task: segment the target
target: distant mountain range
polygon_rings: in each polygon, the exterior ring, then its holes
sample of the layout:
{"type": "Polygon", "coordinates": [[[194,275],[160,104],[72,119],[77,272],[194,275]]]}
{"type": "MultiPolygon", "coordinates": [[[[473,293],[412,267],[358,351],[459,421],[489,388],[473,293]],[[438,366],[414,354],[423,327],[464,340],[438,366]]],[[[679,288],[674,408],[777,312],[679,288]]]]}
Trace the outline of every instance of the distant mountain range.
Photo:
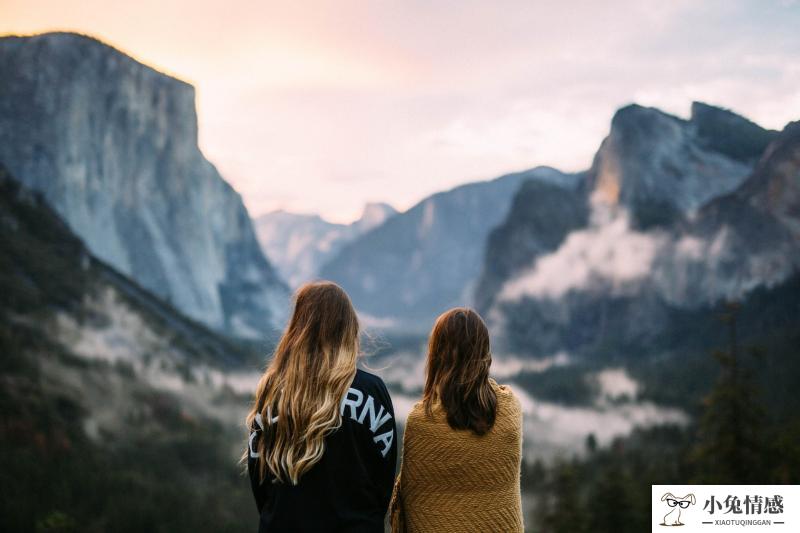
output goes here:
{"type": "Polygon", "coordinates": [[[435,315],[454,305],[477,305],[507,351],[548,356],[562,349],[588,354],[614,339],[644,344],[655,336],[674,309],[694,309],[725,298],[744,298],[753,288],[776,286],[798,270],[799,196],[796,122],[779,132],[768,130],[730,111],[694,102],[689,120],[633,104],[618,110],[588,170],[572,174],[544,166],[439,192],[399,214],[386,204],[369,205],[360,221],[350,225],[331,224],[316,216],[274,212],[251,222],[240,198],[198,150],[193,87],[160,73],[89,37],[59,33],[31,37],[5,37],[0,43],[0,161],[27,187],[39,191],[95,255],[188,315],[226,333],[262,338],[281,325],[288,307],[288,280],[292,287],[315,277],[332,279],[348,290],[366,325],[418,332],[428,330],[435,315]]]}
{"type": "Polygon", "coordinates": [[[532,194],[525,186],[518,192],[508,217],[490,236],[477,301],[507,351],[543,355],[563,350],[586,355],[612,351],[623,357],[621,345],[658,354],[659,346],[656,342],[676,310],[700,308],[723,299],[743,299],[757,286],[773,287],[789,278],[800,266],[800,123],[791,123],[780,133],[764,129],[728,111],[696,103],[689,121],[635,105],[617,111],[610,130],[575,196],[532,194]]]}
{"type": "Polygon", "coordinates": [[[453,305],[474,305],[487,317],[505,350],[549,356],[561,349],[588,352],[612,338],[643,341],[658,334],[671,310],[710,305],[722,298],[743,298],[754,287],[779,284],[798,269],[796,228],[800,225],[795,196],[799,188],[792,158],[796,126],[790,125],[782,132],[767,130],[728,110],[695,101],[688,120],[634,104],[618,110],[589,170],[569,175],[550,168],[539,168],[438,193],[353,240],[319,268],[319,275],[342,283],[366,317],[378,326],[426,330],[437,313],[453,305]]]}
{"type": "Polygon", "coordinates": [[[508,175],[489,181],[472,183],[432,195],[406,211],[398,214],[344,246],[319,271],[319,276],[339,282],[348,292],[368,323],[390,328],[426,330],[436,316],[449,306],[469,304],[472,300],[472,291],[480,272],[486,237],[493,227],[503,220],[514,195],[524,181],[533,180],[569,189],[575,186],[578,177],[545,167],[539,167],[532,170],[508,175]]]}
{"type": "Polygon", "coordinates": [[[351,224],[339,224],[328,222],[317,215],[297,214],[279,210],[257,217],[254,221],[257,237],[266,256],[277,268],[280,275],[293,287],[315,278],[319,268],[337,253],[343,246],[377,226],[397,212],[393,207],[384,203],[370,203],[365,206],[360,218],[351,224]]]}
{"type": "Polygon", "coordinates": [[[192,317],[218,329],[240,336],[265,337],[281,326],[288,308],[288,289],[262,253],[243,201],[199,150],[194,87],[163,74],[90,37],[68,33],[51,33],[29,37],[3,37],[0,43],[0,161],[25,185],[40,192],[95,254],[192,317]]]}

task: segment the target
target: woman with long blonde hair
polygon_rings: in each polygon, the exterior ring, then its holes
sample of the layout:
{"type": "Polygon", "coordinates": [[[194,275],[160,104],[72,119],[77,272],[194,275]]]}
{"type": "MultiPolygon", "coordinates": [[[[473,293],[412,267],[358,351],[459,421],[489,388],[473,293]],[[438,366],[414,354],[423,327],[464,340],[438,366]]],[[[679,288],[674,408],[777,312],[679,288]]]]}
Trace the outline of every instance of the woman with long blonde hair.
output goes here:
{"type": "Polygon", "coordinates": [[[359,326],[356,313],[345,291],[334,283],[322,281],[307,284],[296,291],[293,314],[257,387],[255,399],[246,421],[250,433],[246,453],[250,480],[260,517],[259,532],[289,531],[306,532],[342,531],[382,532],[395,474],[396,452],[394,411],[387,389],[380,378],[356,368],[359,351],[359,326]]]}
{"type": "Polygon", "coordinates": [[[519,402],[508,387],[499,385],[489,377],[491,355],[488,329],[478,314],[469,308],[454,308],[442,314],[436,321],[429,339],[426,378],[422,400],[415,405],[408,417],[404,437],[401,473],[397,480],[391,507],[393,532],[398,533],[439,533],[484,532],[520,533],[523,529],[520,487],[522,416],[519,402]]]}

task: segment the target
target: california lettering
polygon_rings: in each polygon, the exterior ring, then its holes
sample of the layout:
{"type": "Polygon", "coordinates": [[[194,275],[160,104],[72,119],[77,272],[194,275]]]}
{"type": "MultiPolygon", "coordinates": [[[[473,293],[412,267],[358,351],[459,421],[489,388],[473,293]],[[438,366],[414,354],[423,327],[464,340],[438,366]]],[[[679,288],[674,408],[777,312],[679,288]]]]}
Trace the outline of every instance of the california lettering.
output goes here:
{"type": "MultiPolygon", "coordinates": [[[[380,404],[376,412],[376,403],[374,399],[371,395],[367,395],[365,400],[363,391],[353,388],[349,388],[341,404],[340,414],[344,417],[347,410],[349,417],[356,422],[363,425],[367,420],[367,415],[369,415],[369,427],[373,435],[393,416],[380,404]]],[[[387,432],[376,435],[372,440],[376,443],[382,443],[383,447],[381,451],[382,456],[385,457],[391,448],[394,435],[394,429],[391,429],[387,432]]]]}
{"type": "MultiPolygon", "coordinates": [[[[382,445],[381,453],[384,458],[390,450],[393,442],[394,432],[393,428],[386,432],[375,435],[382,426],[393,417],[380,403],[376,409],[376,400],[370,395],[366,395],[365,401],[363,391],[353,388],[349,388],[341,404],[340,409],[341,416],[346,416],[346,412],[353,421],[363,425],[368,424],[370,431],[374,434],[373,441],[377,444],[382,445]]],[[[260,414],[256,414],[255,419],[258,429],[251,432],[248,444],[250,451],[250,457],[258,458],[258,453],[255,448],[254,443],[258,432],[264,429],[262,418],[260,414]]],[[[271,413],[267,412],[273,424],[278,420],[278,416],[270,417],[271,413]]]]}

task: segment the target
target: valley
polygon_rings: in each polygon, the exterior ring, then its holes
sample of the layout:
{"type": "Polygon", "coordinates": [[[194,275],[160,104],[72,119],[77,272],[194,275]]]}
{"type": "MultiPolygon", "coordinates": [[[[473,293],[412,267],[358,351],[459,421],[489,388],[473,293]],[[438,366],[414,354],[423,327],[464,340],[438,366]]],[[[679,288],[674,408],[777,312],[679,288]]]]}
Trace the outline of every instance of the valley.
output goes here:
{"type": "Polygon", "coordinates": [[[530,523],[551,524],[578,509],[590,524],[605,519],[594,498],[617,491],[631,497],[634,520],[642,521],[647,503],[636,499],[651,483],[731,480],[797,482],[800,345],[800,122],[768,130],[731,111],[696,101],[685,118],[633,103],[617,110],[595,155],[582,172],[564,172],[544,165],[439,191],[398,212],[388,204],[369,204],[353,224],[333,224],[316,215],[277,211],[252,219],[240,196],[199,150],[194,88],[88,36],[59,32],[29,37],[0,37],[0,326],[1,484],[16,487],[0,504],[4,523],[19,531],[242,531],[251,529],[257,516],[240,460],[245,443],[244,417],[257,382],[291,310],[290,290],[319,277],[337,282],[351,295],[362,325],[363,368],[384,378],[392,395],[399,429],[423,390],[427,334],[437,314],[453,306],[474,306],[486,320],[492,334],[492,378],[513,388],[524,410],[523,494],[530,523]],[[752,439],[732,451],[726,439],[731,427],[752,439]]]}

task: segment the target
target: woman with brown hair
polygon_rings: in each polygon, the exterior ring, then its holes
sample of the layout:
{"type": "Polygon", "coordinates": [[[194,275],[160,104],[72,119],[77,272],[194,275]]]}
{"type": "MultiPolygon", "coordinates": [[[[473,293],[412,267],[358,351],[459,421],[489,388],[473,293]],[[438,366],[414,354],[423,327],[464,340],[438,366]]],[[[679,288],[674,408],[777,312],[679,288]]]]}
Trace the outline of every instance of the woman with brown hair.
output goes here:
{"type": "Polygon", "coordinates": [[[395,485],[391,508],[393,532],[497,532],[510,533],[523,531],[520,488],[522,421],[520,404],[508,387],[498,385],[489,375],[491,356],[488,330],[479,315],[471,309],[455,308],[444,313],[437,319],[429,339],[426,379],[422,401],[416,404],[408,417],[404,437],[401,473],[395,485]]]}
{"type": "Polygon", "coordinates": [[[382,533],[395,475],[396,453],[394,411],[387,389],[380,378],[356,368],[359,351],[359,328],[357,316],[347,295],[339,286],[329,281],[305,284],[296,293],[293,314],[257,387],[254,403],[246,421],[250,434],[245,455],[252,487],[260,517],[260,532],[292,531],[297,532],[345,531],[382,533]]]}

